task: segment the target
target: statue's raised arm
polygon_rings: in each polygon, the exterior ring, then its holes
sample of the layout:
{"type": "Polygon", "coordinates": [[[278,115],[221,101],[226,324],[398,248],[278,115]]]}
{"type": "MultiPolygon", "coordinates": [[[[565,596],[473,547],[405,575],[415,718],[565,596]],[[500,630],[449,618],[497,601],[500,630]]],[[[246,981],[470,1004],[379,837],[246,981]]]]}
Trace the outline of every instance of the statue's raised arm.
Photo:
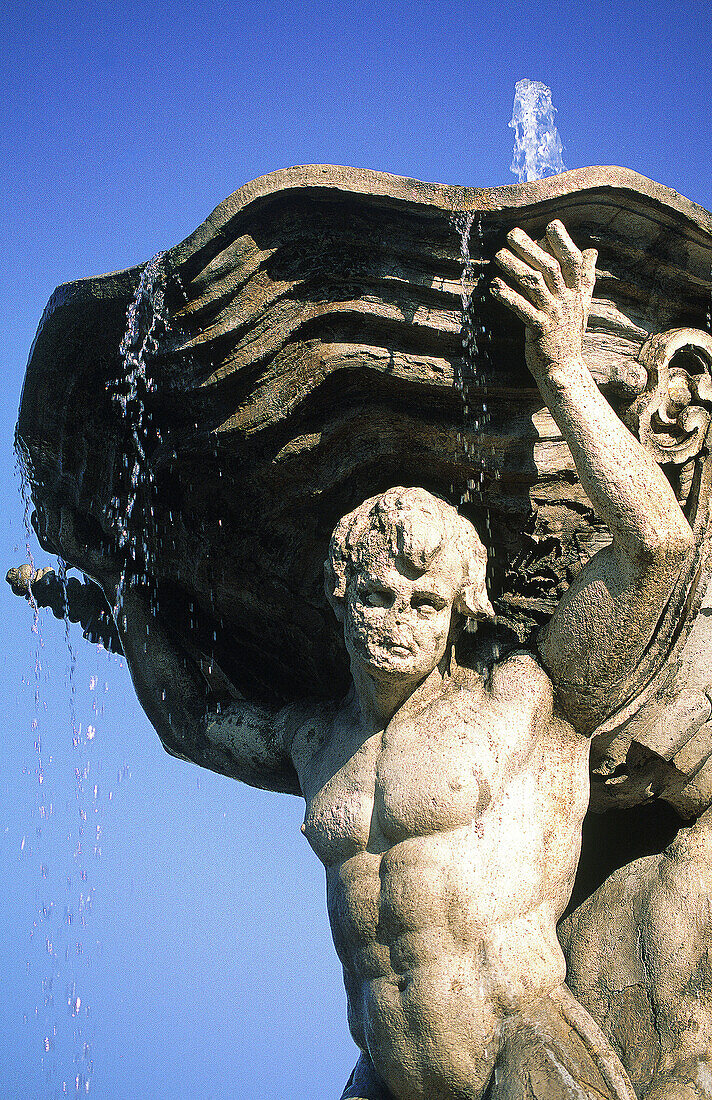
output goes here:
{"type": "Polygon", "coordinates": [[[494,279],[491,293],[518,316],[526,325],[526,359],[544,400],[568,444],[583,487],[612,534],[612,543],[594,556],[567,591],[551,621],[539,636],[538,651],[554,682],[565,713],[582,732],[591,732],[624,699],[630,675],[650,642],[673,585],[693,544],[691,529],[662,470],[625,427],[599,391],[583,359],[582,346],[595,280],[596,250],[579,251],[559,220],[549,225],[540,244],[519,229],[512,230],[495,260],[507,279],[494,279]]]}

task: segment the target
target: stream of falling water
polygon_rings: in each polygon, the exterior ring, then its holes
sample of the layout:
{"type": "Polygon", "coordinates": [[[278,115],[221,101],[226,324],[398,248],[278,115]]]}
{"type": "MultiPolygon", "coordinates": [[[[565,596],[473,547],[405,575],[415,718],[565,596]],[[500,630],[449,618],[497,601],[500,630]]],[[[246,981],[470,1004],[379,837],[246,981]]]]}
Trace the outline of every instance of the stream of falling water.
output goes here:
{"type": "Polygon", "coordinates": [[[119,350],[124,372],[108,389],[130,431],[132,452],[124,454],[124,463],[128,477],[126,501],[122,509],[119,497],[114,498],[114,519],[118,532],[118,546],[123,560],[114,613],[118,612],[129,570],[144,571],[149,558],[150,528],[154,512],[153,492],[154,480],[148,461],[150,447],[161,442],[161,431],[153,422],[147,408],[147,397],[155,390],[155,382],[149,371],[149,366],[170,326],[169,313],[166,305],[165,252],[160,251],[148,262],[142,272],[136,292],[127,312],[127,325],[119,350]],[[141,488],[148,494],[147,512],[138,523],[132,521],[141,488]]]}
{"type": "MultiPolygon", "coordinates": [[[[66,564],[60,557],[56,575],[64,589],[64,641],[68,660],[66,676],[71,744],[70,756],[53,720],[46,730],[47,704],[43,687],[49,681],[39,608],[30,591],[35,641],[32,730],[35,756],[36,799],[32,814],[37,824],[21,839],[21,858],[38,862],[37,909],[30,936],[40,957],[27,962],[28,969],[38,969],[42,1001],[35,1006],[35,1025],[42,1029],[41,1067],[48,1096],[87,1095],[93,1078],[90,1001],[86,972],[92,953],[85,954],[84,943],[95,893],[91,877],[91,860],[101,857],[102,805],[113,797],[103,798],[100,763],[94,753],[97,725],[103,714],[103,698],[109,687],[96,670],[89,678],[89,708],[85,722],[77,717],[87,704],[77,694],[77,657],[70,635],[66,564]],[[62,765],[70,765],[74,783],[68,784],[62,765]],[[67,1014],[59,1010],[63,1001],[67,1014]]],[[[131,450],[124,457],[128,488],[123,508],[115,497],[115,519],[123,563],[117,600],[118,607],[128,570],[147,560],[147,517],[134,518],[140,488],[148,488],[150,509],[151,478],[147,460],[149,446],[161,439],[146,408],[146,397],[155,386],[146,368],[168,326],[162,252],[146,265],[127,313],[126,330],[119,349],[123,370],[110,392],[130,430],[131,450]]],[[[26,455],[18,447],[16,464],[23,504],[27,560],[35,571],[30,518],[32,504],[26,455]]],[[[116,777],[119,784],[129,773],[125,764],[116,777]]]]}
{"type": "Polygon", "coordinates": [[[461,276],[460,281],[462,364],[456,375],[456,386],[462,398],[465,431],[459,434],[462,449],[472,465],[472,474],[462,495],[460,503],[481,498],[484,476],[484,463],[480,448],[472,445],[471,436],[480,434],[489,420],[487,399],[482,371],[478,369],[485,335],[473,298],[482,280],[482,215],[469,212],[456,215],[455,225],[460,237],[461,276]],[[471,241],[474,225],[477,253],[474,258],[471,253],[471,241]]]}
{"type": "Polygon", "coordinates": [[[489,395],[491,370],[488,346],[490,335],[482,321],[482,298],[487,289],[485,285],[486,258],[484,254],[484,233],[481,213],[468,212],[455,215],[454,224],[460,240],[461,277],[460,282],[462,356],[460,366],[455,371],[455,385],[461,397],[463,412],[463,428],[458,434],[459,444],[470,467],[470,472],[460,498],[460,505],[472,503],[479,507],[483,516],[485,543],[488,547],[490,563],[494,555],[490,509],[485,503],[485,482],[498,476],[495,462],[488,464],[487,455],[495,456],[491,437],[491,415],[489,395]]]}
{"type": "MultiPolygon", "coordinates": [[[[26,964],[28,973],[35,973],[41,1000],[35,1005],[33,1026],[41,1036],[40,1065],[48,1096],[87,1095],[92,1077],[93,1065],[90,1037],[90,1015],[83,941],[94,894],[87,855],[98,856],[101,826],[99,775],[89,752],[103,708],[99,701],[98,676],[91,679],[92,719],[83,727],[77,720],[76,655],[69,638],[69,621],[65,616],[65,640],[69,656],[65,687],[69,698],[70,750],[58,721],[48,717],[47,693],[52,646],[45,647],[39,609],[30,592],[35,642],[32,730],[35,758],[35,797],[28,825],[20,845],[20,855],[37,876],[35,917],[28,935],[34,949],[26,964]],[[74,777],[68,784],[67,768],[74,777]]],[[[30,517],[32,505],[25,459],[18,448],[16,465],[22,494],[27,558],[34,571],[30,517]]],[[[64,581],[67,568],[60,562],[58,576],[64,581]]]]}

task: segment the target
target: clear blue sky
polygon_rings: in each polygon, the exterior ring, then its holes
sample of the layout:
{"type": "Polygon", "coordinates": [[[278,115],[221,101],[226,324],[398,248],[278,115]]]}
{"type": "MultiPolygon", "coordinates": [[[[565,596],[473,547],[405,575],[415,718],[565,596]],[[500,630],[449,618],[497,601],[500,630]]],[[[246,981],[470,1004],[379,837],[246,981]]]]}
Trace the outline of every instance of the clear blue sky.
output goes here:
{"type": "MultiPolygon", "coordinates": [[[[183,239],[226,195],[251,178],[290,164],[328,162],[367,167],[429,180],[483,186],[512,182],[510,119],[515,81],[526,76],[551,85],[567,166],[625,164],[712,209],[709,2],[544,3],[501,1],[263,2],[79,3],[6,3],[2,16],[2,308],[0,436],[3,440],[1,570],[26,559],[24,522],[10,448],[25,363],[41,310],[57,283],[137,263],[183,239]]],[[[31,613],[6,590],[2,600],[6,721],[0,756],[0,973],[0,1098],[18,1100],[75,1095],[75,1077],[92,1061],[89,1094],[106,1100],[277,1097],[336,1100],[356,1057],[346,1027],[341,975],[329,939],[320,869],[299,833],[301,811],[295,799],[258,793],[169,758],[137,706],[125,668],[72,633],[74,700],[81,736],[73,749],[68,654],[62,625],[48,617],[33,634],[31,613]],[[81,854],[76,853],[81,813],[86,815],[81,854]],[[34,742],[41,737],[42,785],[34,742]]]]}

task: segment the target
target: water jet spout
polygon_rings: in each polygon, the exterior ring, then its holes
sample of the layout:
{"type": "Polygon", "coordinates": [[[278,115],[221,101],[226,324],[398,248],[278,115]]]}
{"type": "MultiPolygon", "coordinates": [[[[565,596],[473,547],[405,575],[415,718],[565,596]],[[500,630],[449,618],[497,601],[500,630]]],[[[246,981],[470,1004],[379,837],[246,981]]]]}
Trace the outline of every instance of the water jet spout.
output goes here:
{"type": "Polygon", "coordinates": [[[550,88],[540,82],[524,79],[516,83],[512,118],[508,126],[515,130],[515,142],[511,170],[518,178],[520,183],[544,178],[566,171],[562,159],[562,144],[554,119],[556,111],[552,104],[550,88]]]}

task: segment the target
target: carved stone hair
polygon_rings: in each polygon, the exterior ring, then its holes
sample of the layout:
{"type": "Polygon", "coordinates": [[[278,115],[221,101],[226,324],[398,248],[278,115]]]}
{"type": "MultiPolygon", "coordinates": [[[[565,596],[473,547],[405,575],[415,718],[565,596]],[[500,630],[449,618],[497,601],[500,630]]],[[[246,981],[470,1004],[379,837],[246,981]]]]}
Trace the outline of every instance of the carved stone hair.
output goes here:
{"type": "Polygon", "coordinates": [[[401,555],[416,572],[424,573],[444,546],[452,547],[460,556],[463,572],[462,584],[454,608],[469,619],[494,618],[494,612],[487,596],[485,585],[486,551],[473,526],[450,505],[421,488],[395,487],[380,495],[369,499],[340,520],[331,537],[328,557],[324,567],[326,595],[338,618],[343,619],[343,604],[350,578],[367,559],[387,548],[394,557],[401,555]]]}

